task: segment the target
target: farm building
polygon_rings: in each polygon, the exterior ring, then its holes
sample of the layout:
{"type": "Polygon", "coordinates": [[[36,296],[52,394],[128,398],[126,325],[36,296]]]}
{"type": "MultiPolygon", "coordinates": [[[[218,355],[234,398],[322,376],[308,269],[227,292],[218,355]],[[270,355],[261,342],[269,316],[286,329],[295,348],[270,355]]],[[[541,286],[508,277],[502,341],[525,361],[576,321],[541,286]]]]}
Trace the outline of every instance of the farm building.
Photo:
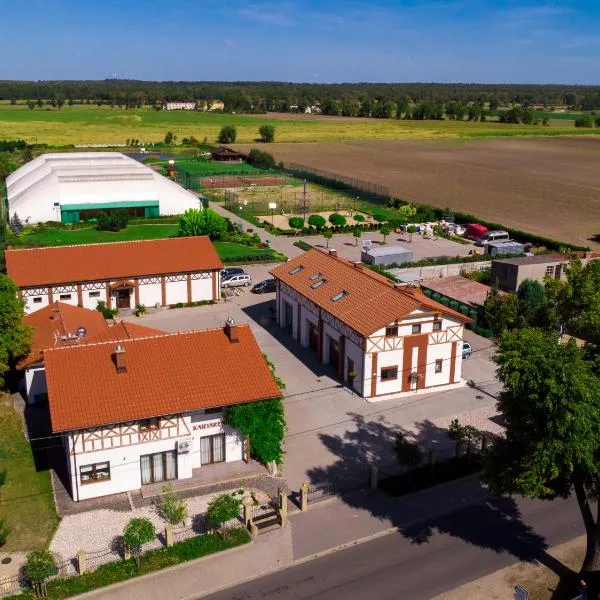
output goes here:
{"type": "Polygon", "coordinates": [[[477,309],[483,305],[491,289],[489,286],[460,275],[446,277],[433,279],[421,282],[421,287],[427,296],[473,318],[477,318],[477,309]]]}
{"type": "Polygon", "coordinates": [[[398,245],[394,246],[386,246],[388,245],[380,247],[372,247],[364,249],[361,253],[361,261],[366,264],[373,265],[388,265],[409,263],[413,261],[413,253],[408,249],[398,245]]]}
{"type": "Polygon", "coordinates": [[[94,309],[100,300],[110,307],[129,309],[141,304],[148,306],[218,300],[220,296],[220,269],[224,266],[207,236],[181,238],[25,249],[10,249],[5,252],[6,271],[19,288],[19,295],[25,303],[25,312],[30,313],[41,309],[57,300],[69,304],[94,309]]]}
{"type": "Polygon", "coordinates": [[[339,257],[334,249],[327,252],[312,250],[270,271],[277,280],[276,311],[278,324],[289,332],[302,346],[312,348],[320,362],[331,365],[338,379],[364,397],[375,400],[393,397],[398,394],[446,389],[461,385],[462,342],[464,325],[472,319],[428,298],[418,289],[401,287],[358,263],[353,263],[339,257]]]}
{"type": "Polygon", "coordinates": [[[218,147],[211,151],[211,155],[213,160],[218,161],[241,161],[243,157],[239,153],[229,148],[225,147],[218,147]]]}
{"type": "Polygon", "coordinates": [[[555,253],[546,255],[526,256],[493,260],[491,268],[491,281],[503,291],[517,291],[522,282],[527,279],[531,279],[541,282],[547,277],[554,279],[560,279],[569,263],[569,258],[562,254],[555,253]]]}
{"type": "Polygon", "coordinates": [[[32,328],[33,336],[30,351],[17,365],[17,369],[23,376],[23,387],[29,403],[36,403],[47,399],[47,390],[43,354],[46,349],[123,339],[160,334],[162,331],[123,321],[111,326],[100,312],[60,302],[54,302],[45,308],[25,316],[22,322],[32,328]]]}
{"type": "Polygon", "coordinates": [[[10,174],[6,181],[9,216],[16,213],[23,222],[32,223],[55,221],[69,223],[96,218],[100,211],[108,212],[126,208],[131,217],[148,218],[163,215],[178,215],[190,208],[201,208],[201,202],[197,196],[143,164],[124,154],[108,152],[92,152],[88,153],[53,153],[41,155],[10,174]]]}
{"type": "Polygon", "coordinates": [[[56,348],[44,352],[51,428],[53,433],[62,437],[67,465],[67,486],[76,501],[152,487],[158,492],[168,482],[201,480],[209,483],[229,469],[236,469],[247,475],[256,472],[256,465],[247,464],[250,440],[226,424],[226,411],[230,406],[280,397],[281,393],[249,326],[229,322],[224,328],[156,335],[56,348]]]}
{"type": "Polygon", "coordinates": [[[197,102],[163,102],[162,109],[167,111],[176,110],[197,110],[197,102]]]}

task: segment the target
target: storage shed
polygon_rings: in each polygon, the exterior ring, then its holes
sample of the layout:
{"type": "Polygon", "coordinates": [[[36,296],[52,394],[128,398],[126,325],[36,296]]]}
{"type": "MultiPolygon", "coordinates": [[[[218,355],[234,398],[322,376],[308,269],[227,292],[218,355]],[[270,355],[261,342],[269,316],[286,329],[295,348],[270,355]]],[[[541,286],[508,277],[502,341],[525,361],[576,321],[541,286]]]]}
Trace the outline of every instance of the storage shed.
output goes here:
{"type": "Polygon", "coordinates": [[[507,242],[490,242],[486,248],[487,254],[493,257],[506,256],[516,256],[524,254],[524,245],[518,242],[512,241],[507,242]]]}
{"type": "Polygon", "coordinates": [[[363,250],[361,253],[361,261],[366,264],[375,265],[380,265],[403,264],[413,262],[413,255],[412,251],[402,246],[383,246],[375,248],[371,247],[363,250]]]}

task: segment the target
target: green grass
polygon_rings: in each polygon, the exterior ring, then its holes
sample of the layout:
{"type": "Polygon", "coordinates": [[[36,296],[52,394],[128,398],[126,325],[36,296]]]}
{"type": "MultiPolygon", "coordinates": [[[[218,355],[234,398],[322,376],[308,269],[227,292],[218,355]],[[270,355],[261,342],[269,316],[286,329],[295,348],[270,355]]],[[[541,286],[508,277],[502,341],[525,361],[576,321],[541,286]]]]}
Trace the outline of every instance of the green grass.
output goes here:
{"type": "MultiPolygon", "coordinates": [[[[152,225],[130,225],[125,229],[118,232],[99,231],[92,227],[84,229],[61,229],[49,227],[37,228],[26,228],[18,237],[11,233],[8,237],[7,244],[17,248],[48,246],[73,245],[168,238],[177,236],[178,224],[152,225]]],[[[269,248],[259,248],[236,243],[216,241],[214,246],[221,259],[226,263],[236,263],[262,261],[284,261],[286,257],[269,248]]]]}
{"type": "Polygon", "coordinates": [[[187,160],[181,159],[176,161],[176,165],[180,174],[188,174],[194,176],[206,176],[228,174],[258,174],[265,173],[264,169],[260,169],[246,163],[234,162],[225,162],[206,160],[187,160]]]}
{"type": "Polygon", "coordinates": [[[24,437],[22,419],[8,403],[8,399],[0,397],[0,469],[6,470],[6,482],[0,489],[0,518],[5,518],[11,531],[6,542],[1,551],[23,551],[47,547],[59,520],[55,509],[49,470],[37,471],[35,465],[30,445],[24,437]]]}
{"type": "MultiPolygon", "coordinates": [[[[224,540],[220,535],[211,534],[195,537],[175,545],[146,553],[141,557],[139,570],[136,569],[133,559],[119,561],[100,566],[97,570],[82,575],[49,582],[47,586],[49,600],[60,600],[153,572],[248,543],[250,539],[248,532],[242,527],[229,532],[224,540]]],[[[31,590],[17,595],[11,596],[5,600],[26,600],[36,597],[31,590]]]]}
{"type": "Polygon", "coordinates": [[[92,106],[66,106],[61,109],[29,109],[24,105],[0,105],[0,139],[24,139],[30,143],[44,143],[52,145],[79,144],[125,144],[127,139],[138,138],[142,144],[163,141],[167,131],[172,131],[180,140],[193,135],[200,140],[206,137],[209,143],[215,143],[222,125],[234,125],[237,129],[237,143],[251,143],[258,139],[258,128],[265,123],[276,127],[275,142],[296,142],[393,139],[460,139],[532,135],[600,134],[600,129],[588,131],[576,130],[571,122],[554,113],[550,127],[526,125],[512,125],[493,122],[441,121],[407,121],[392,119],[333,118],[319,117],[300,118],[284,115],[239,115],[207,113],[190,111],[157,111],[148,107],[132,110],[92,106]]]}

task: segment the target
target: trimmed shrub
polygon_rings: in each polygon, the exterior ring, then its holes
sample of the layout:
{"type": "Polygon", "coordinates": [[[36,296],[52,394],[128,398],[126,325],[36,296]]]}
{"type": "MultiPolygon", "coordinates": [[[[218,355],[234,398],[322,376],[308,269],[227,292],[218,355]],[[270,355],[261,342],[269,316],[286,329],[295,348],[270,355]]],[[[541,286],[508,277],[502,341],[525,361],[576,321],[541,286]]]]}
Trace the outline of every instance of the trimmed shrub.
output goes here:
{"type": "Polygon", "coordinates": [[[457,310],[459,305],[458,301],[451,299],[449,303],[450,308],[457,310]]]}
{"type": "Polygon", "coordinates": [[[449,306],[450,300],[446,297],[441,297],[439,301],[442,305],[447,306],[449,306]]]}
{"type": "Polygon", "coordinates": [[[365,221],[365,219],[364,215],[358,214],[357,213],[354,217],[354,219],[355,221],[360,223],[365,221]]]}
{"type": "Polygon", "coordinates": [[[378,222],[384,222],[388,221],[388,217],[387,217],[386,213],[380,212],[376,212],[373,214],[373,218],[378,222]]]}
{"type": "Polygon", "coordinates": [[[326,220],[323,216],[314,214],[316,215],[310,215],[308,219],[308,224],[318,229],[322,228],[326,226],[326,220]]]}
{"type": "Polygon", "coordinates": [[[435,292],[434,292],[432,296],[432,299],[436,301],[440,301],[441,295],[439,293],[435,292]]]}
{"type": "Polygon", "coordinates": [[[332,213],[329,217],[329,221],[333,226],[340,227],[346,224],[346,218],[341,215],[337,213],[332,213]]]}
{"type": "Polygon", "coordinates": [[[423,291],[424,295],[430,298],[432,297],[432,291],[430,289],[425,288],[423,291]]]}
{"type": "Polygon", "coordinates": [[[297,230],[303,229],[304,225],[304,219],[300,217],[291,217],[288,221],[290,228],[295,229],[299,229],[297,230]]]}

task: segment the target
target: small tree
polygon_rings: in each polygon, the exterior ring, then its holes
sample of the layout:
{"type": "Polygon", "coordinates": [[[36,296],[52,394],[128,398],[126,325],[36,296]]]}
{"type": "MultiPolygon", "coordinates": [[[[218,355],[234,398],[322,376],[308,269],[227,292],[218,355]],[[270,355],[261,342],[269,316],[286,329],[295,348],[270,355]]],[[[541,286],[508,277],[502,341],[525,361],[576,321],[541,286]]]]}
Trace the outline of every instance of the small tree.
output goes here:
{"type": "Polygon", "coordinates": [[[353,236],[355,239],[355,246],[358,246],[358,240],[361,238],[362,234],[362,230],[355,228],[353,231],[353,236]]]}
{"type": "Polygon", "coordinates": [[[408,441],[402,433],[398,433],[396,437],[395,448],[395,452],[398,463],[407,469],[409,481],[411,477],[411,471],[420,465],[423,459],[423,456],[421,451],[416,443],[408,441]]]}
{"type": "Polygon", "coordinates": [[[308,219],[308,224],[318,229],[322,229],[326,225],[326,221],[325,218],[320,215],[314,214],[315,215],[310,215],[308,219]]]}
{"type": "Polygon", "coordinates": [[[32,584],[37,596],[47,596],[46,582],[48,578],[57,574],[58,569],[51,553],[46,549],[34,551],[28,554],[25,569],[25,575],[32,584]]]}
{"type": "Polygon", "coordinates": [[[170,146],[174,144],[177,138],[177,136],[170,131],[169,130],[165,136],[164,141],[165,145],[170,146]]]}
{"type": "MultiPolygon", "coordinates": [[[[212,523],[220,527],[239,516],[241,503],[240,500],[228,494],[223,494],[213,499],[208,505],[206,514],[206,518],[212,523]]],[[[224,531],[222,531],[222,536],[225,537],[224,531]]]]}
{"type": "Polygon", "coordinates": [[[102,313],[102,314],[106,320],[112,319],[118,315],[118,309],[116,308],[113,309],[108,307],[104,301],[101,300],[97,302],[96,310],[102,313]]]}
{"type": "Polygon", "coordinates": [[[416,227],[415,225],[411,225],[407,227],[407,232],[409,235],[409,242],[412,242],[412,238],[414,233],[416,233],[416,227]]]}
{"type": "Polygon", "coordinates": [[[155,537],[155,529],[153,524],[148,518],[134,518],[129,521],[125,527],[123,534],[123,542],[126,549],[130,551],[134,559],[137,568],[139,569],[140,565],[140,560],[141,550],[144,544],[151,542],[155,537]]]}
{"type": "Polygon", "coordinates": [[[5,519],[0,519],[0,548],[6,543],[10,530],[7,524],[6,523],[5,519]]]}
{"type": "Polygon", "coordinates": [[[333,236],[332,230],[327,230],[323,232],[323,237],[325,238],[326,242],[326,248],[330,247],[329,246],[329,241],[333,236]]]}
{"type": "Polygon", "coordinates": [[[380,231],[383,236],[383,242],[385,245],[387,236],[391,233],[391,230],[389,226],[383,226],[380,230],[380,231]]]}
{"type": "Polygon", "coordinates": [[[329,221],[332,225],[341,227],[345,225],[346,223],[346,218],[341,215],[337,213],[332,213],[329,217],[329,221]]]}
{"type": "Polygon", "coordinates": [[[175,525],[181,523],[187,518],[189,513],[187,505],[180,495],[174,491],[173,486],[169,484],[162,489],[163,493],[160,509],[161,515],[166,521],[172,525],[175,525]]]}
{"type": "Polygon", "coordinates": [[[290,228],[297,230],[297,231],[303,229],[304,225],[304,219],[300,217],[291,217],[288,221],[290,228]]]}
{"type": "Polygon", "coordinates": [[[23,224],[20,218],[16,212],[15,212],[11,218],[9,222],[9,225],[12,231],[17,235],[23,230],[23,224]]]}
{"type": "Polygon", "coordinates": [[[219,133],[217,141],[221,144],[229,144],[234,143],[236,139],[237,133],[236,127],[231,125],[226,125],[221,128],[219,133]]]}
{"type": "Polygon", "coordinates": [[[187,209],[179,219],[179,230],[178,235],[181,237],[192,236],[207,235],[212,239],[216,239],[227,230],[228,220],[213,210],[207,208],[205,209],[187,209]]]}
{"type": "Polygon", "coordinates": [[[271,125],[265,125],[260,126],[259,131],[261,142],[270,143],[274,141],[275,133],[275,127],[271,125]]]}
{"type": "Polygon", "coordinates": [[[353,217],[356,222],[361,223],[365,221],[365,219],[364,215],[360,214],[355,214],[354,217],[353,217]]]}

